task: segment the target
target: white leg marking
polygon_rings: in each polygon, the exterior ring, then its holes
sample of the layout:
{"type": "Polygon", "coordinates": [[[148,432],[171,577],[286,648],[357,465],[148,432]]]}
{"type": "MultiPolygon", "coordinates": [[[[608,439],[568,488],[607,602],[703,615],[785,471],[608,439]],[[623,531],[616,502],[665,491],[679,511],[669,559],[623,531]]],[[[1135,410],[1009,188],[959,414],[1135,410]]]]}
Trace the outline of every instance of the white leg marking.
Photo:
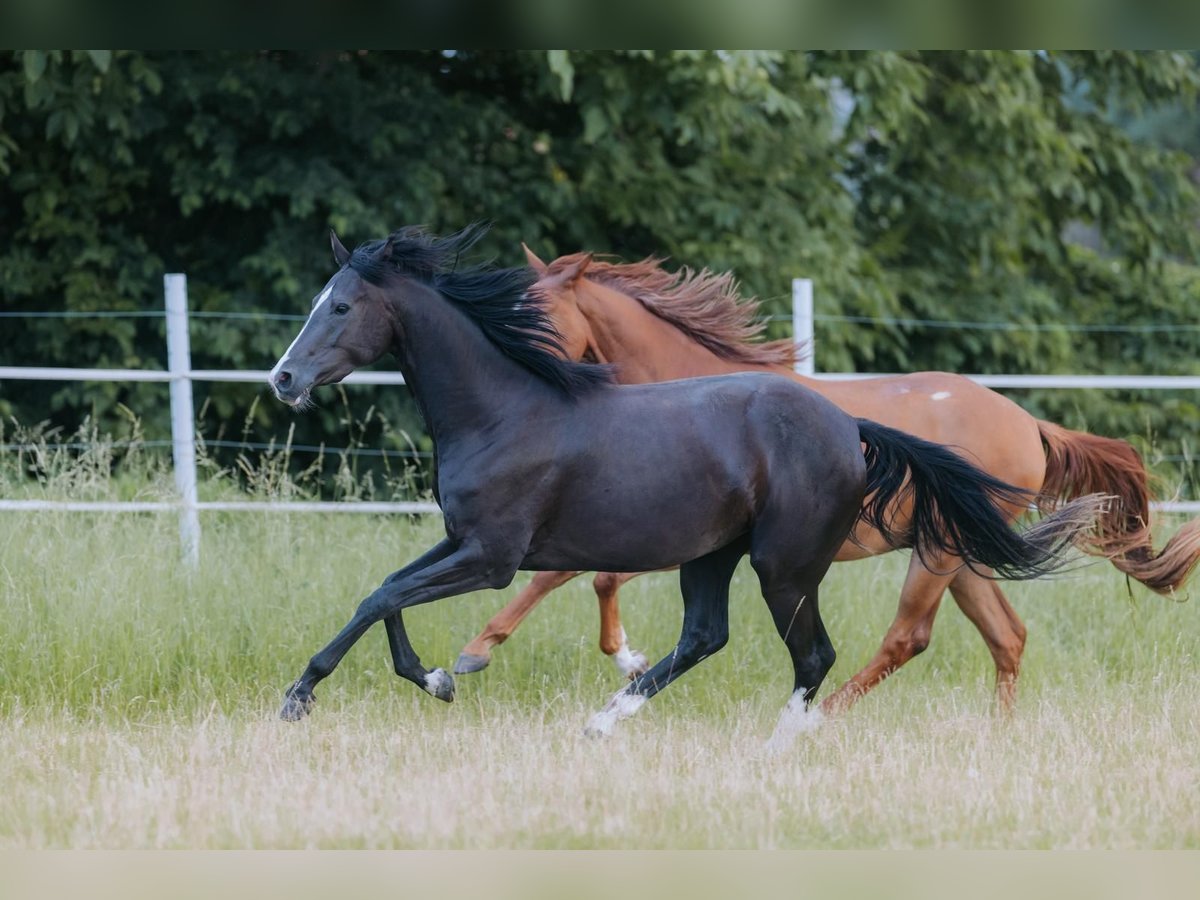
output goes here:
{"type": "Polygon", "coordinates": [[[628,645],[626,633],[622,627],[620,645],[613,657],[614,662],[622,674],[627,678],[631,678],[644,671],[649,662],[642,652],[631,650],[628,645]]]}
{"type": "Polygon", "coordinates": [[[593,715],[585,729],[585,733],[591,736],[607,736],[611,734],[617,722],[622,719],[627,718],[635,714],[646,701],[646,697],[639,694],[631,694],[626,690],[622,690],[613,696],[601,711],[593,715]]]}
{"type": "Polygon", "coordinates": [[[798,735],[816,730],[823,720],[823,716],[818,707],[806,708],[803,697],[804,689],[795,691],[783,710],[772,735],[766,744],[769,751],[778,752],[788,749],[798,735]]]}
{"type": "Polygon", "coordinates": [[[939,391],[932,394],[931,397],[932,400],[937,401],[946,399],[952,396],[952,393],[948,391],[939,391]]]}

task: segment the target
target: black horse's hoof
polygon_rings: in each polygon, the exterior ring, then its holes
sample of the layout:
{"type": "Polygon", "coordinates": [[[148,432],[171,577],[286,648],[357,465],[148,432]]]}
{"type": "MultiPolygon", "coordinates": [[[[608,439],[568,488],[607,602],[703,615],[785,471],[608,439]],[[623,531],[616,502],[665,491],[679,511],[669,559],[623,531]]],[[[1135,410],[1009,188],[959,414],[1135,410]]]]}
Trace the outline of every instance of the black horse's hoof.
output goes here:
{"type": "Polygon", "coordinates": [[[444,669],[438,668],[428,673],[424,678],[426,691],[436,698],[449,703],[454,700],[455,688],[452,677],[444,669]]]}
{"type": "Polygon", "coordinates": [[[316,701],[314,695],[310,692],[300,693],[294,685],[285,692],[284,701],[279,714],[282,720],[292,722],[299,721],[309,714],[316,701]]]}
{"type": "Polygon", "coordinates": [[[453,670],[455,674],[467,674],[477,672],[486,668],[490,662],[490,657],[488,657],[465,653],[461,653],[456,662],[453,670]]]}
{"type": "Polygon", "coordinates": [[[612,733],[611,727],[606,729],[590,723],[583,728],[582,734],[585,739],[596,741],[603,741],[609,739],[612,733]]]}
{"type": "Polygon", "coordinates": [[[610,736],[618,722],[635,714],[646,701],[647,697],[642,694],[634,693],[631,686],[616,693],[602,709],[591,717],[584,730],[584,735],[589,738],[598,739],[610,736]]]}

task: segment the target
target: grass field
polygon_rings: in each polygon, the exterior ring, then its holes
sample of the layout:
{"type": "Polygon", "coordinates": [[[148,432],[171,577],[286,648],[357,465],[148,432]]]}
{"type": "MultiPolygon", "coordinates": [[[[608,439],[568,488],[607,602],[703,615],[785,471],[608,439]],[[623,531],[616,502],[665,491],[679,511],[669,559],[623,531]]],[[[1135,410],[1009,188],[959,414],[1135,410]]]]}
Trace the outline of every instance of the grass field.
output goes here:
{"type": "MultiPolygon", "coordinates": [[[[993,716],[990,656],[968,622],[947,599],[928,651],[841,719],[828,721],[781,753],[764,746],[791,687],[790,666],[745,562],[735,578],[730,645],[651,702],[607,741],[583,738],[582,725],[622,682],[596,648],[596,617],[589,579],[580,579],[550,597],[480,675],[459,677],[456,703],[443,705],[392,675],[382,628],[369,634],[319,689],[315,714],[297,726],[274,718],[283,689],[377,583],[440,536],[438,521],[380,517],[246,514],[204,516],[203,567],[191,574],[179,566],[176,520],[170,515],[0,514],[0,848],[283,847],[408,848],[679,847],[1200,848],[1200,631],[1196,602],[1178,603],[1133,589],[1110,566],[1094,564],[1056,580],[1011,586],[1010,595],[1031,632],[1017,714],[1010,722],[993,716]]],[[[823,588],[822,608],[840,657],[822,694],[866,661],[893,614],[905,558],[893,556],[836,567],[823,588]]],[[[410,635],[427,665],[448,664],[514,589],[451,599],[407,613],[410,635]]],[[[674,576],[655,574],[626,587],[623,610],[632,643],[653,658],[669,650],[678,634],[680,605],[674,576]]],[[[65,480],[50,490],[79,489],[65,480]]]]}

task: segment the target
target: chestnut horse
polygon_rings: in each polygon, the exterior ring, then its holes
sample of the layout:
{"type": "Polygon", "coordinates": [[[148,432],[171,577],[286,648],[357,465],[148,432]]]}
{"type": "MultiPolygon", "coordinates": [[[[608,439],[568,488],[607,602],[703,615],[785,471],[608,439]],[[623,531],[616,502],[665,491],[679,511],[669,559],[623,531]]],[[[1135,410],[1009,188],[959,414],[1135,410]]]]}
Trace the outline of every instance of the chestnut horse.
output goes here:
{"type": "Polygon", "coordinates": [[[833,662],[834,651],[819,614],[818,585],[847,535],[860,520],[892,541],[912,540],[921,557],[959,556],[1021,578],[1057,569],[1070,542],[1093,524],[1106,499],[1101,494],[1080,500],[1019,535],[1008,527],[1007,510],[1032,499],[941,446],[847,414],[815,392],[770,374],[738,374],[660,384],[613,385],[610,367],[564,360],[556,331],[531,288],[530,270],[459,265],[459,259],[484,233],[478,226],[441,239],[410,227],[349,252],[333,238],[338,270],[314,299],[306,324],[269,375],[277,398],[299,409],[309,404],[312,390],[394,353],[434,441],[438,469],[436,483],[447,536],[423,555],[385,579],[286,691],[281,716],[294,721],[311,711],[315,688],[374,623],[384,621],[395,672],[441,700],[453,699],[453,681],[442,669],[426,670],[407,637],[402,610],[468,592],[508,585],[518,569],[648,569],[680,565],[685,624],[675,650],[629,684],[593,719],[592,729],[604,733],[728,640],[728,587],[739,558],[748,554],[779,633],[791,656],[795,678],[789,711],[804,712],[833,662]]]}
{"type": "MultiPolygon", "coordinates": [[[[771,372],[786,376],[823,395],[846,411],[958,449],[992,476],[1041,495],[1041,505],[1100,491],[1117,497],[1085,547],[1156,592],[1170,595],[1184,583],[1200,557],[1200,521],[1188,522],[1157,555],[1150,544],[1148,475],[1136,450],[1126,442],[1070,430],[1034,418],[1010,400],[959,375],[935,372],[845,381],[818,380],[794,373],[795,347],[791,341],[755,342],[763,324],[756,324],[757,302],[740,297],[731,274],[666,272],[653,257],[630,265],[599,261],[586,254],[569,255],[546,265],[525,247],[529,262],[540,278],[537,284],[569,358],[612,363],[622,383],[654,382],[744,371],[771,372]]],[[[824,702],[826,709],[844,709],[925,648],[946,587],[982,635],[995,662],[997,699],[1004,710],[1012,707],[1026,635],[1025,627],[995,581],[950,559],[929,567],[914,553],[901,593],[898,612],[874,658],[824,702]]],[[[544,596],[580,572],[542,572],[465,647],[456,664],[456,672],[476,671],[488,665],[492,648],[506,639],[544,596]]],[[[601,615],[600,646],[628,676],[645,669],[645,657],[629,648],[619,617],[617,590],[638,573],[599,573],[595,580],[601,615]]],[[[878,533],[859,530],[858,541],[846,541],[835,559],[852,560],[894,549],[878,533]]]]}

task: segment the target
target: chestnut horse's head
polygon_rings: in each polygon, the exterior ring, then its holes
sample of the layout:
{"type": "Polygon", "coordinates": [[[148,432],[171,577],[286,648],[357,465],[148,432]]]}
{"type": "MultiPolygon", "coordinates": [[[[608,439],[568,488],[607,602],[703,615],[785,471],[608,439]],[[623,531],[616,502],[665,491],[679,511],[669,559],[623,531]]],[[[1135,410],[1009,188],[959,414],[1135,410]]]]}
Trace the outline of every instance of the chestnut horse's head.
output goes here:
{"type": "Polygon", "coordinates": [[[580,309],[577,291],[580,280],[594,259],[590,253],[581,253],[560,257],[547,266],[527,245],[522,244],[529,264],[539,278],[529,292],[537,297],[560,337],[561,349],[565,357],[573,361],[607,362],[598,350],[589,321],[580,309]]]}
{"type": "Polygon", "coordinates": [[[647,381],[726,373],[729,365],[793,369],[799,347],[791,340],[760,341],[766,323],[755,299],[742,296],[733,273],[683,267],[669,272],[660,257],[650,256],[632,263],[615,262],[583,253],[563,256],[546,265],[526,247],[527,258],[538,279],[532,291],[553,321],[571,358],[619,365],[626,381],[647,381]]]}

